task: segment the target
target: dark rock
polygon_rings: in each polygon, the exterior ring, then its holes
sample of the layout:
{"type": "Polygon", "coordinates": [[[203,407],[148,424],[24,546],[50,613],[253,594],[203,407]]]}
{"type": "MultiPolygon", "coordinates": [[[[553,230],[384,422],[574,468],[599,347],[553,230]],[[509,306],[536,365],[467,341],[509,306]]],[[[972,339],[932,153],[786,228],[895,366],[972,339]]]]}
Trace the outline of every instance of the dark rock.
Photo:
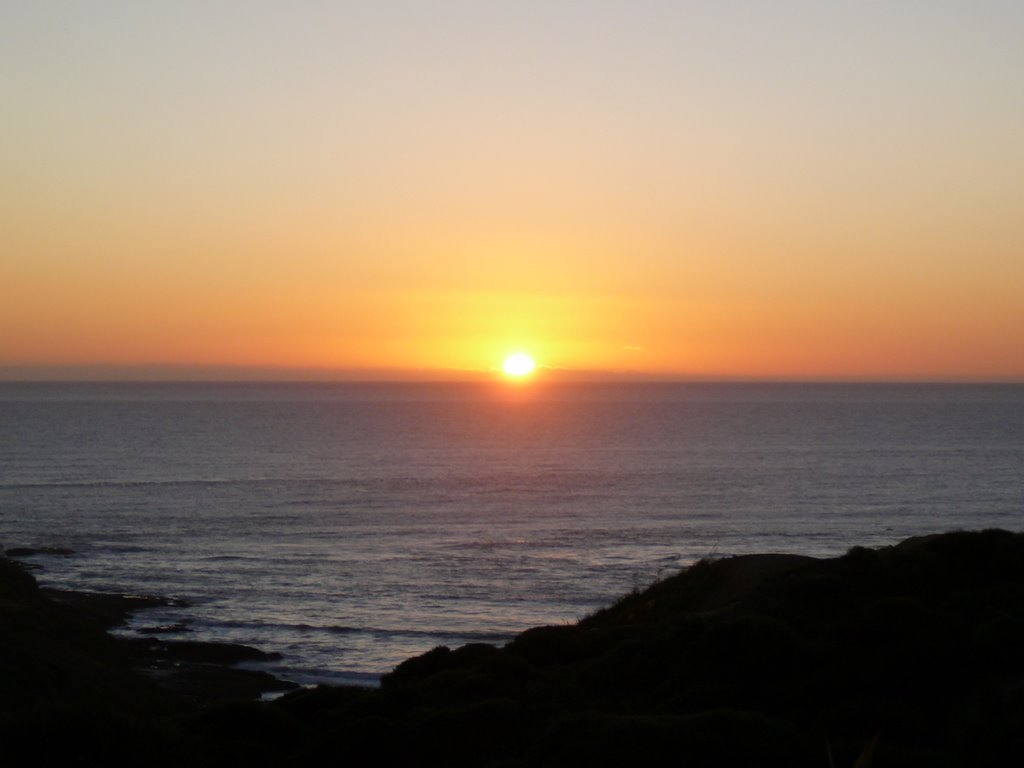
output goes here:
{"type": "MultiPolygon", "coordinates": [[[[39,588],[33,578],[13,562],[0,559],[0,740],[5,765],[128,765],[149,751],[144,744],[162,744],[161,754],[169,758],[174,752],[172,737],[165,737],[180,706],[175,698],[133,672],[100,621],[85,613],[54,602],[39,588]]],[[[151,761],[155,766],[168,764],[160,757],[151,761]]]]}
{"type": "Polygon", "coordinates": [[[167,625],[157,625],[137,628],[137,632],[142,635],[152,635],[171,634],[186,633],[194,631],[186,623],[181,622],[167,625]]]}
{"type": "Polygon", "coordinates": [[[144,664],[136,664],[133,668],[163,688],[180,695],[193,702],[204,703],[232,700],[256,700],[268,693],[278,693],[298,689],[299,685],[278,678],[266,671],[240,668],[228,665],[210,664],[187,662],[172,662],[152,660],[144,664]]]}
{"type": "Polygon", "coordinates": [[[109,629],[124,623],[130,615],[137,611],[149,608],[183,606],[184,602],[176,599],[153,596],[79,591],[45,588],[41,590],[53,601],[69,608],[83,615],[91,616],[109,629]]]}
{"type": "Polygon", "coordinates": [[[132,657],[158,658],[171,662],[183,662],[228,665],[243,662],[262,662],[279,660],[282,656],[277,653],[268,653],[253,647],[240,644],[196,641],[163,640],[156,638],[125,638],[120,641],[132,657]]]}
{"type": "Polygon", "coordinates": [[[234,665],[244,662],[266,662],[281,659],[280,654],[265,652],[246,645],[193,641],[169,641],[156,638],[118,638],[117,642],[125,651],[127,659],[134,669],[165,688],[196,702],[209,702],[233,699],[256,699],[264,694],[293,690],[299,686],[291,682],[279,679],[267,671],[241,668],[234,665]]]}

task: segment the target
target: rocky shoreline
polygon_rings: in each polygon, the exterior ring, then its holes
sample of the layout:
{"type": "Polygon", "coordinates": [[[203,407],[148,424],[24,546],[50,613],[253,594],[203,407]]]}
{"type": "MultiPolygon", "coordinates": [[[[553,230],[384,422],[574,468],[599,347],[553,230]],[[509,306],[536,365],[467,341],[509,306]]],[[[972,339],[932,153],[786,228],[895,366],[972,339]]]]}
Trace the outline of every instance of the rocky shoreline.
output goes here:
{"type": "MultiPolygon", "coordinates": [[[[157,682],[160,686],[197,703],[250,698],[297,689],[297,684],[280,679],[265,671],[238,667],[240,663],[276,661],[281,656],[241,644],[185,640],[165,640],[158,636],[171,628],[150,627],[137,637],[113,636],[114,640],[131,670],[157,682]]],[[[108,631],[125,623],[132,614],[148,608],[185,605],[182,601],[164,597],[41,588],[40,593],[55,604],[96,624],[108,631]]],[[[34,570],[32,559],[36,554],[71,555],[71,550],[61,549],[13,548],[6,555],[27,570],[34,570]]]]}
{"type": "Polygon", "coordinates": [[[256,699],[272,681],[233,666],[241,660],[266,658],[253,648],[183,641],[113,639],[105,630],[142,605],[139,598],[42,591],[24,568],[0,558],[0,743],[13,765],[229,765],[578,766],[671,763],[688,766],[1002,766],[1016,763],[1024,744],[1024,534],[985,530],[928,536],[877,550],[854,548],[844,557],[825,559],[769,554],[704,561],[570,626],[529,629],[502,648],[481,644],[437,649],[399,665],[376,689],[329,687],[296,690],[268,703],[256,699]]]}

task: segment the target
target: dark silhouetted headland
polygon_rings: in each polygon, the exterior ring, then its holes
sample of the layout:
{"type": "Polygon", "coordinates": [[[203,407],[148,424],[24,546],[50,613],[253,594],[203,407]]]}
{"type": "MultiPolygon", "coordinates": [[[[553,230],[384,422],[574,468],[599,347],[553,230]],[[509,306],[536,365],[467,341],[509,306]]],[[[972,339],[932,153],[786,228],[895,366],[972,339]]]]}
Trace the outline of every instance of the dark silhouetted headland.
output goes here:
{"type": "Polygon", "coordinates": [[[324,687],[295,691],[269,704],[255,700],[256,688],[235,688],[231,700],[154,673],[129,646],[113,641],[83,601],[56,602],[42,594],[31,577],[11,561],[0,561],[0,618],[3,628],[2,737],[6,752],[27,764],[556,766],[629,765],[838,767],[843,766],[1003,766],[1017,764],[1024,744],[1024,534],[988,531],[928,536],[878,550],[855,548],[839,559],[761,554],[701,562],[571,626],[532,628],[501,649],[481,644],[437,649],[402,663],[374,689],[324,687]]]}

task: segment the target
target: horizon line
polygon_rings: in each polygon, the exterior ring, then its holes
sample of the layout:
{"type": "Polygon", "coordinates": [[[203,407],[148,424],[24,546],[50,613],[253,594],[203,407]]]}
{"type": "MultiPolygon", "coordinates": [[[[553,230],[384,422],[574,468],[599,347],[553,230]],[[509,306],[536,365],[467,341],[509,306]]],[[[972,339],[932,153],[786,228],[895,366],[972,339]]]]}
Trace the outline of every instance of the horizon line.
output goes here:
{"type": "MultiPolygon", "coordinates": [[[[177,364],[100,364],[73,365],[0,365],[0,383],[193,383],[197,384],[238,383],[360,383],[364,384],[419,383],[511,383],[499,370],[432,368],[339,368],[287,366],[177,364]]],[[[527,383],[675,383],[910,384],[1024,384],[1024,377],[1011,375],[904,374],[829,374],[785,375],[622,371],[595,369],[571,369],[549,366],[538,366],[538,374],[527,383]]]]}

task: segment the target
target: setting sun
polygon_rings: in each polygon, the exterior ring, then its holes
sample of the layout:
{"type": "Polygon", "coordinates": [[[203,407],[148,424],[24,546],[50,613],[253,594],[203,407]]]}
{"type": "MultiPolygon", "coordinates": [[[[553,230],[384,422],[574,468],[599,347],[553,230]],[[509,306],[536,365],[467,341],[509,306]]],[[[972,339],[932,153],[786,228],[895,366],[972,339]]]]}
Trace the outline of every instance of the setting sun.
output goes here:
{"type": "Polygon", "coordinates": [[[502,369],[506,375],[514,377],[522,377],[531,373],[535,369],[535,364],[532,358],[528,355],[521,353],[516,353],[506,358],[503,364],[502,369]]]}

